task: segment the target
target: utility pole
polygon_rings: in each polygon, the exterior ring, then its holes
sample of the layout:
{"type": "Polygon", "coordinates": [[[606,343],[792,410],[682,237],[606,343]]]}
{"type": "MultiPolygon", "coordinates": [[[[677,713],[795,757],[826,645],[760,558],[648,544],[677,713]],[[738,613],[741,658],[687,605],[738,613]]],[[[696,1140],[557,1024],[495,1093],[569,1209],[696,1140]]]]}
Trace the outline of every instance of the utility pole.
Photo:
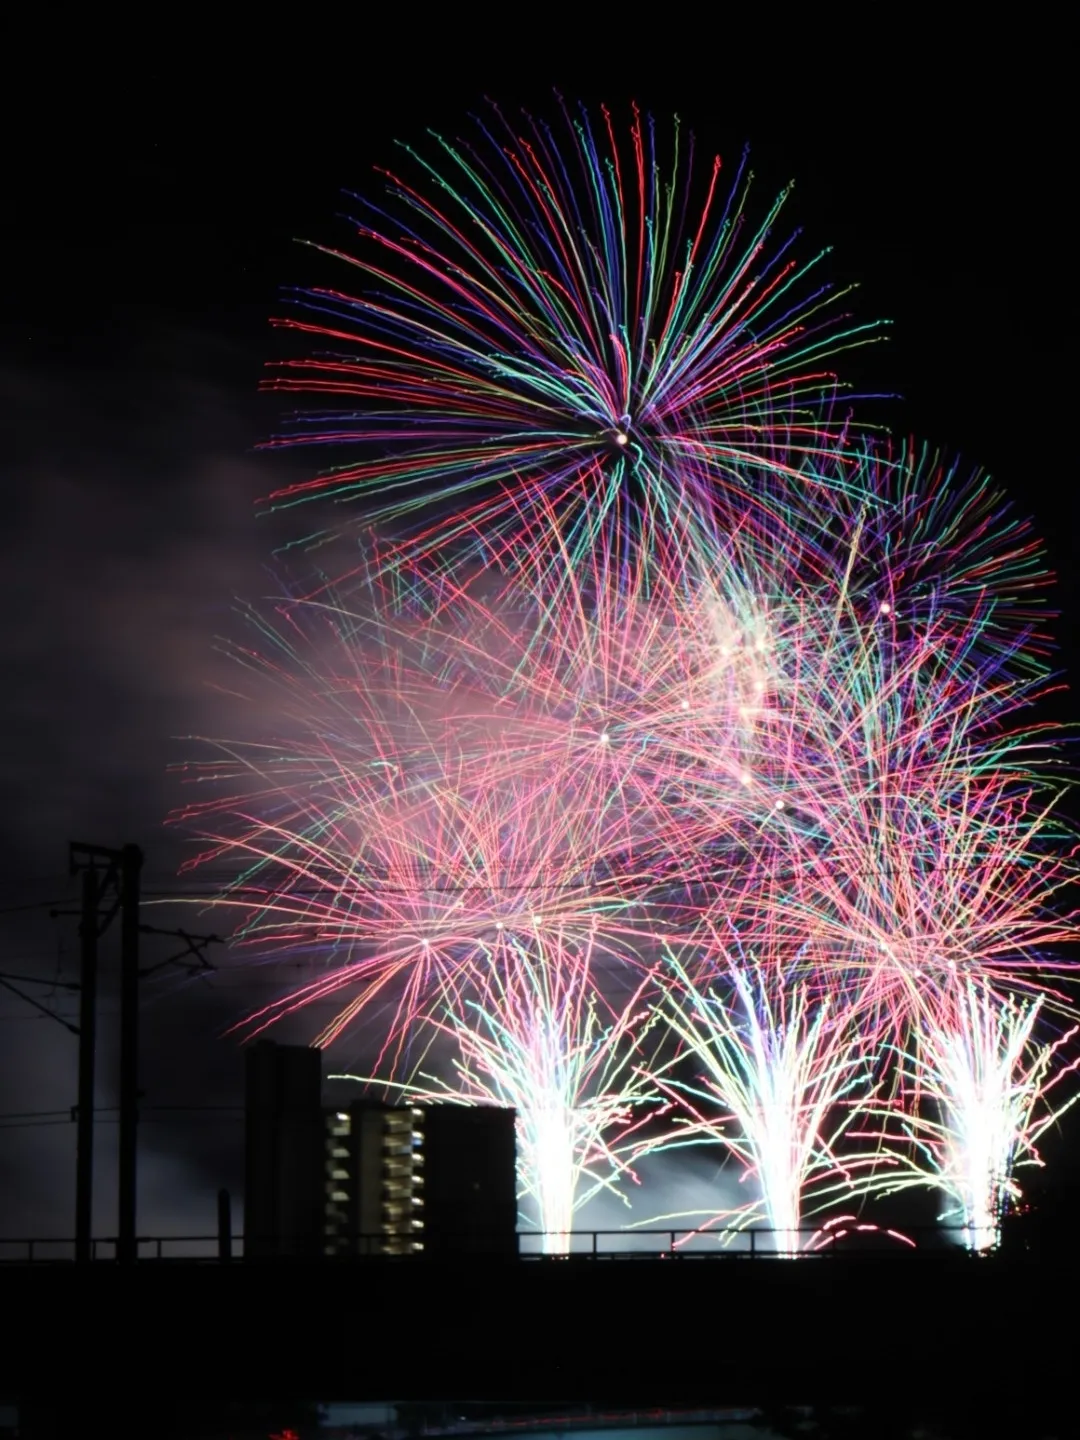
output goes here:
{"type": "Polygon", "coordinates": [[[232,1257],[232,1227],[231,1196],[228,1189],[223,1188],[218,1191],[217,1200],[218,1244],[218,1258],[222,1261],[230,1261],[232,1257]]]}
{"type": "Polygon", "coordinates": [[[120,1089],[119,1094],[119,1214],[117,1258],[119,1262],[133,1262],[137,1257],[137,1165],[139,998],[139,894],[142,853],[136,845],[125,845],[120,854],[121,894],[120,1089]]]}
{"type": "MultiPolygon", "coordinates": [[[[130,844],[118,849],[73,842],[69,848],[71,874],[82,874],[80,929],[82,967],[79,1028],[61,1020],[79,1039],[76,1192],[76,1258],[82,1260],[92,1259],[92,1214],[96,1052],[96,1014],[99,941],[119,914],[121,951],[120,1002],[119,1158],[117,1260],[128,1264],[137,1259],[137,1190],[139,1071],[139,979],[175,963],[195,975],[213,971],[204,950],[220,938],[141,924],[139,918],[142,851],[130,844]],[[140,937],[143,933],[181,940],[183,949],[146,969],[140,970],[140,937]]],[[[57,1020],[47,1008],[15,988],[9,980],[28,981],[29,977],[0,977],[0,983],[57,1020]]],[[[73,913],[57,909],[53,917],[73,913]]]]}
{"type": "Polygon", "coordinates": [[[138,1070],[138,1002],[139,878],[143,856],[137,846],[127,845],[122,850],[73,842],[69,848],[70,871],[83,874],[82,907],[80,914],[83,978],[80,1011],[79,1093],[77,1143],[76,1208],[77,1255],[89,1260],[91,1252],[97,965],[97,942],[119,912],[121,923],[121,1048],[118,1260],[131,1261],[136,1257],[136,1193],[138,1070]],[[102,920],[98,914],[102,902],[110,898],[113,902],[102,920]]]}
{"type": "Polygon", "coordinates": [[[98,957],[98,876],[95,869],[89,867],[82,872],[82,903],[80,925],[80,951],[81,955],[78,1072],[76,1188],[76,1262],[88,1262],[92,1257],[93,1153],[95,1108],[97,973],[98,957]]]}

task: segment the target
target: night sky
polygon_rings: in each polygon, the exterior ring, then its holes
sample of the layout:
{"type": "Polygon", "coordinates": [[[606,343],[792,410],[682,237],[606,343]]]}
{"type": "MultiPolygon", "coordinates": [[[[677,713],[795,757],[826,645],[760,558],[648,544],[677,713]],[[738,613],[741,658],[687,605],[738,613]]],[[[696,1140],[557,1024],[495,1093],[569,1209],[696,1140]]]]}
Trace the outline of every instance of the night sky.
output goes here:
{"type": "MultiPolygon", "coordinates": [[[[261,595],[278,528],[256,517],[256,498],[313,470],[318,457],[256,453],[282,416],[281,400],[256,393],[262,367],[282,351],[268,324],[281,287],[326,278],[325,263],[294,238],[349,244],[338,192],[378,186],[371,166],[391,159],[394,139],[420,141],[427,126],[452,134],[490,94],[507,110],[551,111],[551,89],[626,113],[633,99],[664,123],[676,109],[706,158],[751,147],[759,206],[795,177],[787,220],[806,227],[801,255],[831,243],[830,276],[859,282],[858,316],[893,320],[891,341],[840,362],[857,387],[900,394],[877,405],[874,417],[988,467],[1035,519],[1061,581],[1054,594],[1064,670],[1075,670],[1077,524],[1065,310],[1073,305],[1065,214],[1070,205],[1056,75],[1035,37],[979,36],[979,51],[943,52],[938,36],[883,57],[869,40],[848,60],[819,40],[812,56],[792,44],[784,59],[718,34],[705,47],[686,35],[637,40],[535,41],[524,73],[518,45],[496,31],[487,68],[459,35],[392,36],[383,30],[339,47],[323,34],[318,55],[281,34],[274,64],[254,56],[180,62],[164,42],[134,70],[105,61],[48,85],[48,134],[11,130],[3,188],[10,212],[0,346],[4,696],[0,722],[0,970],[73,980],[78,972],[75,920],[49,917],[49,903],[74,898],[66,872],[68,841],[142,845],[150,897],[174,893],[178,849],[162,822],[180,795],[166,768],[191,753],[180,738],[225,723],[212,689],[214,633],[235,632],[233,597],[261,595]]],[[[268,992],[264,979],[231,972],[206,982],[169,975],[148,987],[144,1028],[141,1232],[210,1232],[218,1185],[240,1186],[239,1111],[172,1107],[235,1107],[241,1098],[241,1053],[221,1032],[268,992]]],[[[76,1041],[57,1023],[0,989],[0,1235],[72,1233],[76,1041]]],[[[114,1127],[106,1113],[99,1131],[98,1233],[112,1233],[114,1127]]],[[[114,995],[105,995],[98,1105],[115,1105],[114,995]]],[[[69,992],[21,988],[68,1017],[77,1004],[69,992]]],[[[200,922],[164,906],[154,923],[200,922]]],[[[105,947],[106,985],[115,984],[116,953],[105,947]]],[[[168,953],[147,942],[147,963],[168,953]]]]}

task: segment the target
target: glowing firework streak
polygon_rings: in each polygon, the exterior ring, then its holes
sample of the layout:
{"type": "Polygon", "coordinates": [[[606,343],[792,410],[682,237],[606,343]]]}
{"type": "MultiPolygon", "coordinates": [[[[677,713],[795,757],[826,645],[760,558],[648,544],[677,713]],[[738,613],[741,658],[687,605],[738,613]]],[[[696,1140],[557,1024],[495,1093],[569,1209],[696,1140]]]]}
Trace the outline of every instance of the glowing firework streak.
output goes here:
{"type": "Polygon", "coordinates": [[[841,604],[789,606],[778,629],[770,700],[755,717],[755,789],[772,820],[761,827],[757,867],[774,880],[754,887],[763,899],[752,929],[794,948],[815,937],[815,963],[832,969],[829,985],[846,988],[879,1019],[890,1008],[901,1023],[925,983],[937,987],[949,973],[974,971],[1042,989],[1051,948],[1075,934],[1075,905],[1062,902],[1077,872],[1065,845],[1071,832],[1058,813],[1050,727],[1016,728],[1016,721],[1039,695],[1037,682],[996,675],[978,662],[975,631],[956,628],[950,619],[910,634],[897,632],[895,613],[860,615],[848,596],[841,604]]]}
{"type": "MultiPolygon", "coordinates": [[[[243,857],[244,868],[225,898],[244,912],[243,943],[260,951],[313,951],[332,960],[323,972],[250,1018],[256,1031],[288,1011],[334,998],[338,1010],[317,1036],[323,1046],[363,1023],[378,1027],[376,1069],[390,1079],[409,1072],[426,1022],[457,1035],[463,1094],[512,1103],[522,1116],[523,1187],[551,1244],[563,1246],[585,1161],[588,1107],[566,1100],[592,1032],[578,1013],[536,1001],[538,959],[570,993],[583,966],[598,996],[651,968],[664,940],[699,934],[702,914],[724,917],[707,935],[702,961],[666,988],[674,1038],[712,1037],[703,1090],[681,1089],[701,1138],[723,1136],[762,1192],[737,1223],[766,1219],[786,1253],[797,1248],[804,1203],[871,1189],[872,1157],[836,1158],[832,1105],[854,1106],[875,1039],[902,1032],[925,988],[958,971],[1037,977],[1048,946],[1071,932],[1052,904],[1071,873],[1027,755],[1040,740],[1004,727],[1033,691],[1026,681],[986,675],[974,637],[950,613],[908,638],[890,601],[871,607],[851,587],[852,568],[794,589],[784,565],[754,560],[754,535],[698,555],[658,542],[629,564],[622,550],[598,546],[556,570],[543,558],[496,576],[443,573],[421,596],[354,576],[359,596],[282,602],[272,621],[257,615],[262,649],[240,657],[276,701],[292,737],[271,745],[229,746],[214,775],[242,788],[189,812],[216,856],[243,857]],[[717,934],[760,935],[762,953],[791,961],[731,960],[717,934]]],[[[562,544],[554,510],[550,545],[562,544]]]]}
{"type": "Polygon", "coordinates": [[[734,1219],[734,1231],[764,1220],[774,1235],[777,1251],[788,1256],[798,1253],[805,1206],[810,1195],[820,1203],[850,1188],[851,1170],[869,1163],[865,1155],[839,1161],[834,1147],[857,1111],[851,1102],[857,1090],[869,1091],[870,1072],[862,1038],[843,1007],[843,998],[819,993],[799,974],[812,968],[805,953],[788,966],[737,945],[729,949],[713,929],[708,952],[699,958],[697,979],[682,961],[672,955],[660,1010],[682,1047],[678,1064],[690,1058],[703,1068],[697,1081],[658,1077],[658,1084],[686,1111],[673,1144],[720,1144],[736,1159],[759,1194],[736,1212],[713,1217],[709,1223],[734,1219]],[[846,1115],[836,1120],[835,1110],[846,1105],[846,1115]]]}
{"type": "Polygon", "coordinates": [[[959,461],[911,441],[901,444],[889,441],[864,448],[857,456],[842,450],[815,458],[812,471],[819,484],[790,485],[772,504],[773,540],[784,544],[788,589],[793,595],[799,582],[812,588],[829,610],[827,591],[840,585],[865,623],[878,619],[897,638],[912,638],[925,630],[939,633],[946,624],[958,643],[964,636],[967,651],[976,651],[984,682],[1014,668],[1030,675],[1045,674],[1048,651],[1046,590],[1051,580],[1045,549],[1032,527],[981,470],[964,471],[959,461]]]}
{"type": "Polygon", "coordinates": [[[442,1081],[420,1073],[411,1082],[395,1084],[408,1103],[446,1102],[508,1106],[517,1112],[519,1193],[541,1233],[544,1253],[567,1253],[574,1213],[602,1189],[621,1196],[617,1182],[632,1176],[628,1153],[643,1153],[635,1133],[660,1100],[650,1077],[656,1044],[644,1044],[656,1025],[648,1005],[642,1005],[644,981],[614,1011],[596,989],[588,955],[560,955],[557,934],[547,944],[537,935],[530,944],[512,936],[491,951],[486,976],[475,975],[475,992],[468,998],[459,991],[429,1028],[454,1044],[454,1081],[442,1081]]]}
{"type": "Polygon", "coordinates": [[[248,957],[316,958],[322,968],[249,1019],[256,1032],[290,1011],[329,1001],[317,1044],[369,1026],[374,1073],[412,1098],[512,1105],[518,1111],[522,1192],[552,1250],[565,1249],[575,1209],[657,1143],[639,1124],[658,1090],[683,1112],[669,1143],[724,1145],[759,1193],[735,1213],[736,1227],[767,1221],[783,1254],[799,1251],[802,1219],[840,1196],[929,1183],[949,1193],[969,1248],[993,1246],[1017,1165],[1034,1158],[1054,1085],[1075,1066],[1035,1036],[1039,1017],[1068,1005],[1048,980],[1054,947],[1075,937],[1073,834],[1055,815],[1049,734],[1020,715],[1048,686],[1041,548],[983,478],[912,444],[867,443],[839,404],[833,356],[878,338],[877,327],[855,325],[777,227],[786,193],[753,225],[743,176],[698,175],[678,124],[666,145],[637,113],[622,139],[609,115],[563,109],[561,126],[488,115],[468,142],[436,138],[385,178],[385,199],[360,205],[352,267],[357,292],[299,291],[293,328],[322,351],[278,367],[272,389],[328,397],[329,411],[301,417],[283,443],[334,450],[345,463],[270,497],[275,508],[354,498],[370,531],[355,573],[249,614],[258,639],[232,652],[244,667],[253,718],[246,741],[214,741],[214,761],[188,773],[207,787],[181,817],[204,847],[192,864],[228,870],[218,898],[240,916],[237,944],[248,957]],[[848,1156],[859,1109],[889,1117],[875,1152],[848,1156]],[[419,1074],[441,1047],[454,1051],[452,1082],[419,1074]]]}
{"type": "Polygon", "coordinates": [[[261,1021],[344,986],[364,991],[322,1035],[326,1044],[383,988],[379,976],[411,976],[406,1014],[501,928],[511,936],[539,915],[636,964],[638,936],[654,934],[662,915],[640,908],[689,870],[687,840],[696,828],[710,842],[735,827],[753,800],[745,778],[749,716],[768,690],[766,632],[734,585],[685,588],[683,571],[652,563],[646,579],[632,575],[619,587],[598,560],[549,624],[533,623],[543,592],[534,572],[492,597],[445,580],[441,608],[431,614],[386,616],[368,591],[366,613],[332,596],[306,602],[282,599],[276,615],[252,611],[260,648],[236,648],[256,717],[280,716],[281,738],[253,743],[213,742],[220,758],[188,771],[212,797],[185,808],[180,818],[207,846],[192,864],[228,862],[237,872],[223,899],[243,913],[240,940],[264,950],[360,952],[261,1017],[261,1021]]]}
{"type": "Polygon", "coordinates": [[[326,394],[342,409],[301,418],[286,443],[358,450],[365,455],[271,497],[276,506],[290,506],[312,497],[371,499],[399,520],[434,499],[455,502],[449,517],[416,523],[425,549],[468,529],[488,554],[501,527],[527,525],[534,505],[554,496],[574,513],[568,529],[585,543],[606,526],[619,528],[634,491],[657,511],[705,509],[727,488],[742,507],[758,499],[755,477],[772,473],[815,485],[812,462],[797,478],[791,459],[842,447],[850,421],[831,423],[828,410],[839,387],[828,360],[839,352],[878,338],[876,326],[857,326],[836,306],[846,293],[812,277],[822,253],[804,263],[793,258],[794,236],[774,240],[786,190],[756,225],[749,221],[745,156],[729,188],[715,159],[701,209],[692,213],[693,149],[676,125],[667,148],[636,112],[627,139],[620,139],[606,109],[597,120],[583,109],[563,115],[562,133],[525,115],[515,127],[495,109],[472,142],[431,137],[435,162],[407,149],[413,180],[386,171],[382,205],[358,200],[357,254],[326,250],[355,269],[364,288],[355,294],[321,288],[296,293],[304,317],[280,322],[331,348],[314,358],[285,362],[272,386],[282,392],[326,394]]]}
{"type": "Polygon", "coordinates": [[[900,1129],[916,1148],[908,1175],[888,1188],[927,1184],[944,1192],[953,1202],[940,1218],[950,1226],[959,1228],[963,1245],[974,1251],[992,1250],[999,1242],[1003,1215],[1022,1195],[1014,1173],[1021,1165],[1042,1165],[1037,1148],[1040,1138],[1080,1096],[1078,1092],[1054,1104],[1053,1092],[1080,1065],[1080,1059],[1065,1060],[1063,1050],[1077,1033],[1077,1026],[1050,1042],[1039,1041],[1035,1031],[1044,1007],[1043,999],[1000,997],[985,983],[969,979],[941,996],[939,1006],[927,1006],[902,1060],[902,1075],[909,1092],[900,1129]]]}

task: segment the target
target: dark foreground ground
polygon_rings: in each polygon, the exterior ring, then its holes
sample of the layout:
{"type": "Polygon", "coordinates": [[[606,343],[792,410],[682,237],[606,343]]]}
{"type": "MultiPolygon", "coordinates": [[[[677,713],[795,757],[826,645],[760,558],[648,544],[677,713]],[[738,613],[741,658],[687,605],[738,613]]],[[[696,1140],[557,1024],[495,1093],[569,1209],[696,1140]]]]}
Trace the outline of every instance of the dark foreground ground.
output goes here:
{"type": "Polygon", "coordinates": [[[1063,1414],[1076,1387],[1074,1302],[1080,1270],[1072,1253],[1000,1255],[984,1259],[946,1251],[931,1256],[857,1257],[806,1261],[544,1260],[270,1262],[11,1265],[0,1271],[5,1338],[0,1354],[0,1396],[22,1405],[22,1434],[171,1437],[264,1433],[293,1413],[301,1424],[305,1401],[445,1400],[615,1405],[619,1408],[754,1406],[779,1418],[788,1405],[811,1405],[831,1429],[792,1422],[796,1434],[888,1440],[923,1420],[926,1436],[1016,1436],[1020,1440],[1073,1433],[1063,1414]]]}

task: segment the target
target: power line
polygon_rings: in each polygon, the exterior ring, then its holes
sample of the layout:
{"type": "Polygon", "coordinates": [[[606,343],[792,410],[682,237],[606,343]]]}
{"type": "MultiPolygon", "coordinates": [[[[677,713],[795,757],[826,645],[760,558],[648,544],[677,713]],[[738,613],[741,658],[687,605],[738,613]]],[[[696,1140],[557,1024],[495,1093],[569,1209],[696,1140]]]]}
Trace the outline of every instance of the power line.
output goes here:
{"type": "Polygon", "coordinates": [[[4,1114],[0,1114],[0,1121],[15,1120],[46,1119],[60,1116],[70,1118],[70,1110],[54,1110],[52,1111],[18,1112],[11,1112],[4,1114]]]}
{"type": "Polygon", "coordinates": [[[80,1032],[79,1027],[50,1007],[24,991],[11,981],[16,978],[25,984],[34,984],[54,988],[56,984],[54,979],[39,980],[20,976],[11,978],[0,972],[0,987],[12,993],[19,999],[39,1012],[41,1016],[52,1019],[75,1036],[79,1036],[80,1032]]]}
{"type": "MultiPolygon", "coordinates": [[[[29,1128],[37,1129],[67,1127],[75,1123],[74,1119],[58,1119],[49,1120],[31,1120],[10,1122],[0,1121],[0,1133],[9,1130],[29,1128]]],[[[204,1124],[239,1124],[243,1122],[243,1114],[237,1114],[232,1116],[205,1117],[197,1123],[204,1124]]],[[[169,1123],[166,1119],[153,1117],[146,1119],[140,1117],[140,1124],[144,1126],[155,1125],[161,1126],[169,1123]]],[[[94,1125],[119,1125],[119,1116],[99,1119],[95,1117],[94,1125]]]]}
{"type": "Polygon", "coordinates": [[[0,908],[0,915],[22,913],[52,908],[67,903],[66,898],[27,903],[0,908]]]}
{"type": "MultiPolygon", "coordinates": [[[[198,1118],[199,1123],[238,1123],[243,1120],[244,1106],[232,1105],[149,1106],[140,1108],[140,1123],[166,1125],[168,1116],[190,1115],[198,1118]],[[146,1120],[142,1117],[159,1117],[146,1120]]],[[[0,1113],[0,1130],[24,1128],[47,1128],[73,1125],[76,1121],[76,1106],[65,1110],[0,1113]]],[[[94,1111],[94,1124],[116,1124],[119,1120],[119,1107],[101,1107],[94,1111]]]]}
{"type": "Polygon", "coordinates": [[[0,1122],[0,1131],[24,1128],[49,1128],[68,1125],[72,1121],[56,1119],[57,1120],[33,1120],[14,1122],[0,1122]]]}
{"type": "MultiPolygon", "coordinates": [[[[141,1113],[229,1113],[242,1112],[244,1107],[241,1103],[229,1105],[206,1104],[184,1105],[156,1105],[141,1107],[141,1113]]],[[[71,1119],[75,1106],[63,1109],[34,1111],[26,1112],[0,1112],[0,1122],[7,1120],[44,1119],[59,1117],[71,1119]]],[[[95,1114],[102,1115],[119,1113],[119,1107],[115,1106],[95,1107],[95,1114]]]]}

